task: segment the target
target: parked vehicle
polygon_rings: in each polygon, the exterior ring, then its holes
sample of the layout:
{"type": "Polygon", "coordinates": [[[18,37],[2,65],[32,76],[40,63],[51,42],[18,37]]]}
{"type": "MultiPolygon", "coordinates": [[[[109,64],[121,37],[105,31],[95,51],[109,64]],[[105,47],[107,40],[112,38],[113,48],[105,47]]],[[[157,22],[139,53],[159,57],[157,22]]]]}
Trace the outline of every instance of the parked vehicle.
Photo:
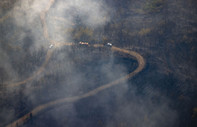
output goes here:
{"type": "Polygon", "coordinates": [[[112,44],[111,43],[107,43],[106,46],[108,47],[112,47],[112,44]]]}
{"type": "Polygon", "coordinates": [[[49,47],[50,50],[54,45],[52,43],[49,47]]]}
{"type": "Polygon", "coordinates": [[[80,45],[88,45],[90,43],[86,42],[79,42],[80,45]]]}

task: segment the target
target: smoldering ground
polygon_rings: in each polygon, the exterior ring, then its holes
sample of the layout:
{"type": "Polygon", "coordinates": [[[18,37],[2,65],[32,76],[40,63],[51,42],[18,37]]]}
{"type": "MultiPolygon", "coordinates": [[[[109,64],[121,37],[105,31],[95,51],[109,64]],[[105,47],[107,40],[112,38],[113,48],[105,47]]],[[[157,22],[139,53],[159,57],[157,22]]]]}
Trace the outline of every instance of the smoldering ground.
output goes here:
{"type": "MultiPolygon", "coordinates": [[[[5,125],[22,116],[38,105],[42,104],[65,97],[69,97],[82,94],[104,84],[115,80],[133,70],[137,65],[136,61],[129,58],[123,58],[114,54],[108,49],[101,50],[84,47],[80,48],[76,47],[60,47],[55,50],[45,69],[45,71],[37,76],[33,80],[14,90],[6,87],[5,84],[23,80],[35,73],[40,67],[45,59],[46,53],[49,49],[50,43],[43,34],[43,25],[39,15],[47,11],[45,18],[49,38],[55,42],[72,42],[75,40],[80,40],[81,33],[74,33],[74,29],[78,29],[78,27],[85,27],[79,29],[93,38],[98,38],[104,35],[108,37],[108,41],[112,41],[116,44],[122,46],[127,46],[126,41],[132,41],[133,45],[152,47],[153,43],[160,40],[164,36],[155,37],[150,39],[148,32],[152,31],[165,16],[157,14],[149,15],[144,15],[142,11],[137,9],[146,5],[146,2],[131,1],[119,2],[91,0],[56,0],[51,6],[49,10],[47,10],[49,3],[54,1],[42,0],[22,0],[16,1],[9,11],[0,14],[2,15],[10,13],[11,16],[1,23],[1,42],[0,46],[1,54],[1,75],[8,75],[6,76],[1,76],[2,83],[1,94],[1,105],[2,109],[0,114],[1,126],[5,125]],[[125,11],[120,8],[131,5],[131,14],[126,13],[121,15],[125,11]],[[148,23],[143,20],[148,18],[148,23]],[[113,31],[107,31],[114,27],[113,31]],[[132,33],[132,29],[138,31],[132,33]],[[120,17],[116,16],[116,14],[120,14],[120,17]],[[155,22],[150,22],[152,18],[155,22]],[[127,38],[132,36],[131,40],[127,38]],[[148,29],[150,25],[152,29],[148,29]],[[119,34],[123,35],[120,38],[119,34]],[[109,25],[111,21],[112,25],[109,25]]],[[[152,65],[148,62],[148,67],[134,79],[136,82],[126,81],[118,86],[102,91],[98,95],[69,104],[64,105],[53,109],[34,118],[23,126],[105,126],[109,127],[114,126],[146,126],[150,127],[163,126],[179,126],[179,115],[173,105],[174,104],[168,95],[160,89],[154,87],[154,85],[160,86],[165,78],[159,82],[154,80],[163,75],[155,71],[148,73],[152,65]]],[[[176,21],[182,25],[188,23],[176,21]]],[[[86,41],[87,37],[83,37],[82,41],[86,41]]],[[[142,52],[144,56],[149,57],[146,53],[142,52]]],[[[171,15],[170,20],[174,20],[171,15]]],[[[177,31],[180,31],[177,25],[177,31]]],[[[150,50],[155,52],[155,49],[150,50]]],[[[156,43],[157,46],[161,44],[156,43]]]]}

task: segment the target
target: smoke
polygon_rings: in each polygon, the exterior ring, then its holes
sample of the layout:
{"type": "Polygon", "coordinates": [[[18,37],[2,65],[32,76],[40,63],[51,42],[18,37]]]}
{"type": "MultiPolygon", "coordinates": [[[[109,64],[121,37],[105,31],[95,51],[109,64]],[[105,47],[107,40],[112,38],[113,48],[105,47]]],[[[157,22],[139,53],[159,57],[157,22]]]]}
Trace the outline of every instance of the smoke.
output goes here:
{"type": "Polygon", "coordinates": [[[35,49],[39,49],[41,47],[46,47],[47,49],[48,44],[47,46],[46,40],[43,40],[43,31],[44,29],[48,30],[49,37],[51,40],[64,42],[68,42],[72,41],[71,36],[70,38],[70,33],[64,33],[67,29],[76,27],[79,20],[83,25],[93,28],[96,28],[103,25],[110,20],[109,9],[106,4],[105,5],[103,1],[91,0],[56,0],[58,1],[50,0],[51,1],[45,0],[32,0],[34,1],[28,0],[21,0],[16,3],[12,11],[15,25],[31,32],[35,41],[34,47],[35,49]],[[43,15],[44,12],[46,15],[44,20],[46,23],[46,28],[42,28],[44,27],[40,20],[40,16],[43,15]]]}
{"type": "Polygon", "coordinates": [[[145,96],[141,96],[134,94],[133,95],[133,96],[129,98],[130,100],[128,104],[127,102],[129,101],[122,97],[121,100],[116,100],[123,103],[122,104],[118,106],[117,110],[115,112],[113,117],[112,115],[112,120],[111,120],[107,123],[107,127],[126,126],[143,127],[141,126],[154,127],[160,126],[163,127],[167,126],[172,127],[177,126],[176,122],[178,117],[177,116],[177,112],[171,108],[169,106],[170,103],[168,99],[164,97],[159,93],[153,89],[152,88],[151,93],[152,94],[145,92],[145,96]],[[156,99],[158,96],[159,100],[156,99]]]}
{"type": "Polygon", "coordinates": [[[4,60],[2,61],[0,61],[0,67],[4,69],[4,74],[1,74],[1,77],[6,79],[1,79],[6,81],[7,80],[13,81],[17,81],[15,80],[18,79],[18,75],[14,70],[11,64],[10,65],[10,60],[8,56],[5,52],[4,53],[0,47],[0,58],[4,60]],[[3,76],[4,75],[6,76],[3,76]]]}
{"type": "Polygon", "coordinates": [[[108,20],[109,22],[108,7],[102,2],[104,1],[90,0],[77,0],[69,1],[71,0],[67,0],[63,1],[59,1],[54,8],[58,9],[56,10],[58,11],[53,13],[56,15],[57,14],[64,17],[72,22],[72,21],[76,19],[73,18],[79,17],[85,25],[95,27],[100,25],[104,25],[108,20]]]}
{"type": "MultiPolygon", "coordinates": [[[[69,33],[63,32],[68,29],[77,27],[77,21],[80,20],[83,25],[93,28],[96,28],[105,25],[105,23],[109,21],[110,17],[108,14],[108,10],[107,6],[103,1],[89,0],[50,0],[20,0],[12,3],[9,1],[7,5],[12,4],[12,8],[7,13],[8,17],[2,17],[1,24],[2,38],[0,48],[1,59],[0,66],[3,70],[0,75],[8,75],[5,79],[1,76],[2,83],[9,84],[13,82],[22,81],[31,76],[39,69],[44,60],[43,57],[49,48],[50,43],[47,39],[64,42],[72,42],[72,40],[69,33]],[[41,17],[45,12],[45,18],[46,26],[44,26],[41,17]],[[44,32],[45,28],[49,34],[48,38],[44,37],[44,32]]],[[[25,84],[25,87],[10,91],[10,87],[1,89],[1,97],[3,98],[1,104],[2,109],[1,112],[1,126],[2,126],[15,119],[22,114],[18,114],[19,110],[24,106],[24,103],[29,103],[24,110],[27,111],[44,102],[66,96],[76,95],[81,89],[82,91],[81,81],[85,82],[83,76],[82,72],[76,71],[75,67],[68,62],[65,66],[65,61],[72,61],[72,57],[68,56],[69,50],[61,54],[54,54],[59,57],[56,59],[50,60],[50,64],[46,68],[46,72],[35,77],[34,81],[31,81],[25,84]],[[51,74],[58,73],[63,74],[60,84],[71,84],[72,87],[66,87],[55,97],[48,96],[50,99],[46,99],[47,94],[53,89],[50,89],[41,93],[32,91],[40,89],[49,82],[44,82],[44,80],[50,80],[45,77],[51,74]],[[74,78],[68,79],[70,78],[65,79],[64,77],[75,77],[76,81],[74,78]],[[54,66],[55,64],[59,64],[60,67],[54,66]],[[10,106],[5,107],[6,102],[10,106]],[[3,116],[7,116],[6,119],[2,119],[3,116]],[[21,93],[25,97],[20,97],[21,93]],[[42,96],[40,100],[38,96],[42,96]],[[5,101],[7,97],[9,101],[5,101]],[[9,96],[7,93],[11,92],[9,96]],[[17,92],[22,91],[20,94],[17,92]],[[15,98],[14,102],[11,101],[15,98]],[[33,85],[37,83],[38,85],[33,85]]],[[[51,84],[57,84],[56,80],[52,78],[51,84]]]]}
{"type": "MultiPolygon", "coordinates": [[[[3,120],[2,126],[18,118],[37,106],[57,99],[81,95],[98,87],[127,75],[130,71],[135,69],[137,63],[134,60],[120,56],[111,52],[110,48],[98,49],[91,49],[90,47],[66,46],[48,48],[53,43],[60,42],[64,43],[69,42],[73,42],[73,29],[83,26],[95,30],[100,30],[109,23],[114,27],[114,31],[110,31],[109,38],[116,42],[122,42],[129,41],[130,44],[151,47],[154,43],[161,38],[153,36],[153,40],[149,35],[163,21],[165,16],[158,13],[152,15],[144,13],[144,5],[151,11],[146,1],[134,1],[121,4],[121,6],[129,7],[124,16],[117,17],[122,13],[126,11],[114,9],[119,5],[101,0],[20,0],[15,3],[13,7],[9,12],[11,15],[6,22],[1,23],[2,34],[3,42],[0,46],[0,67],[3,68],[8,75],[9,82],[20,81],[29,77],[40,69],[47,56],[46,52],[53,51],[47,64],[44,68],[44,71],[22,86],[15,90],[7,92],[9,94],[2,94],[2,103],[0,107],[3,107],[0,113],[0,124],[3,120]],[[117,16],[111,13],[116,10],[117,16]],[[10,105],[8,107],[4,106],[6,102],[10,105]],[[133,39],[127,40],[123,40],[127,37],[133,39]],[[116,36],[118,32],[121,36],[116,36]],[[8,48],[10,44],[13,48],[8,48]],[[6,115],[6,119],[2,118],[6,115]],[[10,29],[9,25],[13,26],[10,29]]],[[[141,127],[145,126],[150,127],[172,127],[177,126],[178,120],[178,113],[172,107],[172,103],[168,97],[157,89],[154,88],[146,82],[158,77],[146,78],[139,78],[140,76],[149,75],[146,69],[136,80],[136,82],[126,81],[117,86],[103,91],[92,97],[80,100],[71,104],[63,105],[59,108],[51,110],[36,117],[33,125],[30,122],[23,126],[60,126],[64,125],[69,126],[104,126],[109,127],[128,126],[141,127]],[[142,86],[134,86],[139,84],[142,86]]],[[[175,20],[172,18],[174,14],[170,14],[170,20],[175,20]]],[[[161,81],[154,84],[159,86],[161,81]]],[[[7,93],[2,89],[0,93],[7,93]]],[[[97,38],[100,35],[92,35],[97,38]]],[[[158,73],[153,72],[154,76],[158,73]]],[[[145,51],[144,56],[147,56],[145,51]]]]}

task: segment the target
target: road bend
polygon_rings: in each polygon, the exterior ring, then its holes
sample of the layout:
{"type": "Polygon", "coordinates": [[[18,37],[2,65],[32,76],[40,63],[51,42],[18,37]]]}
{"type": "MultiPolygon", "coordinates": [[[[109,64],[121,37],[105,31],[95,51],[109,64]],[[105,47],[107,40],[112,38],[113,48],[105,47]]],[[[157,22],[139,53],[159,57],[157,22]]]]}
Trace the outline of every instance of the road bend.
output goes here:
{"type": "MultiPolygon", "coordinates": [[[[47,110],[58,106],[63,104],[76,102],[77,101],[81,99],[96,95],[98,93],[109,88],[119,84],[131,78],[143,70],[145,66],[145,61],[143,57],[139,54],[136,52],[123,49],[113,46],[112,45],[111,50],[114,51],[127,54],[133,57],[137,60],[138,64],[138,66],[134,71],[123,77],[114,81],[103,85],[95,89],[81,95],[70,97],[68,97],[64,98],[49,102],[45,104],[39,106],[35,108],[31,111],[22,117],[8,125],[5,127],[17,127],[21,126],[27,122],[29,120],[47,110]]],[[[103,47],[103,45],[99,45],[97,44],[93,46],[96,47],[103,47]]],[[[44,63],[42,68],[43,68],[47,62],[44,63]]],[[[62,44],[62,46],[65,45],[67,44],[62,44]]],[[[70,45],[72,45],[71,43],[70,45]]]]}

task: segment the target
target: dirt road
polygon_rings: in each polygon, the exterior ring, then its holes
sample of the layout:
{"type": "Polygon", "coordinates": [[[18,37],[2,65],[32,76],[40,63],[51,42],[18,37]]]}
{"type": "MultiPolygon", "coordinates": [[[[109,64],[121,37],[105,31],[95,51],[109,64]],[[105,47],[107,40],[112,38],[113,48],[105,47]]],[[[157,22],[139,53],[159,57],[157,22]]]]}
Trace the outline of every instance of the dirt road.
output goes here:
{"type": "MultiPolygon", "coordinates": [[[[77,101],[81,99],[96,95],[98,93],[106,89],[110,88],[123,82],[131,78],[137,74],[142,71],[145,66],[145,61],[143,57],[139,54],[136,52],[123,49],[113,46],[110,48],[109,49],[116,52],[124,53],[131,56],[132,57],[137,60],[138,64],[138,66],[134,71],[123,77],[107,84],[105,84],[88,92],[81,95],[59,99],[39,106],[35,108],[31,111],[22,117],[6,126],[7,127],[18,127],[24,124],[33,117],[51,108],[67,103],[69,103],[77,101]]],[[[40,17],[43,28],[43,35],[46,40],[50,43],[54,45],[54,47],[49,49],[48,50],[45,60],[41,66],[33,75],[26,79],[22,81],[15,83],[7,84],[8,87],[14,87],[19,86],[28,82],[32,80],[41,73],[43,72],[50,59],[53,54],[53,51],[57,49],[59,48],[57,47],[70,46],[77,45],[73,43],[57,42],[54,41],[49,38],[47,26],[46,21],[46,14],[54,2],[54,0],[50,0],[48,5],[47,5],[46,9],[41,12],[40,17]]],[[[89,45],[95,48],[102,47],[104,47],[104,45],[100,44],[96,44],[92,45],[89,45]]],[[[6,15],[4,18],[0,19],[0,22],[3,22],[7,17],[6,15]]]]}
{"type": "MultiPolygon", "coordinates": [[[[141,71],[142,71],[145,66],[145,61],[143,57],[139,54],[137,52],[131,51],[130,51],[113,46],[111,48],[112,51],[124,53],[129,55],[133,57],[137,60],[138,64],[138,66],[134,71],[123,77],[112,82],[101,86],[97,88],[79,96],[68,97],[53,101],[50,102],[39,106],[35,108],[31,111],[22,117],[10,124],[5,127],[17,127],[22,125],[27,122],[27,121],[31,119],[31,117],[35,116],[53,107],[67,103],[74,102],[79,100],[85,98],[96,95],[98,93],[113,86],[120,84],[120,83],[125,81],[139,73],[141,71]]],[[[41,68],[38,72],[37,74],[38,74],[43,71],[43,67],[45,67],[48,61],[48,60],[51,57],[47,58],[46,59],[46,60],[41,68]]],[[[94,47],[98,47],[98,45],[94,45],[94,47]]],[[[103,47],[103,45],[99,45],[99,47],[103,47]]],[[[68,44],[63,44],[60,46],[66,45],[68,44]]],[[[71,43],[70,45],[72,45],[71,43]]],[[[51,56],[50,54],[49,56],[51,56]]]]}

